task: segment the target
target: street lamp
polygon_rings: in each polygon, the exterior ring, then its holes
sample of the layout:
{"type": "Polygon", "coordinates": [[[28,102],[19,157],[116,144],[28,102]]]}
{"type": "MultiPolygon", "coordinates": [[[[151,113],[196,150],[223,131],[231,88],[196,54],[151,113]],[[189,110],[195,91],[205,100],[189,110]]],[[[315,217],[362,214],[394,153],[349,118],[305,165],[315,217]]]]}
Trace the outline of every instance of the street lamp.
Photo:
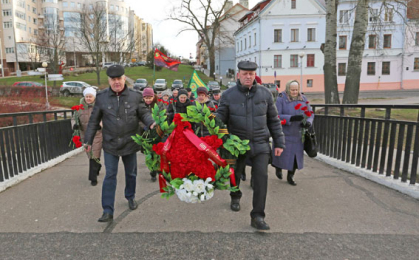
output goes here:
{"type": "Polygon", "coordinates": [[[300,80],[300,93],[302,93],[303,87],[303,58],[305,55],[305,54],[302,50],[301,53],[300,51],[298,55],[301,59],[300,64],[301,69],[300,80]]]}
{"type": "Polygon", "coordinates": [[[46,108],[48,111],[49,107],[48,97],[47,84],[47,70],[48,64],[47,62],[43,62],[42,65],[42,66],[45,70],[45,85],[46,101],[46,108]]]}

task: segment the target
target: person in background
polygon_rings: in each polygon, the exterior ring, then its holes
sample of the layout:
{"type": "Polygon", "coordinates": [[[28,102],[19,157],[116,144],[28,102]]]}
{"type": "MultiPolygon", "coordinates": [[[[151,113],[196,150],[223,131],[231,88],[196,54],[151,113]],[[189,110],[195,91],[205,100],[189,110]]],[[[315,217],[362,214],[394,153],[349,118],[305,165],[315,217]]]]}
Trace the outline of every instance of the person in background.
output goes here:
{"type": "MultiPolygon", "coordinates": [[[[206,105],[210,110],[211,111],[215,112],[215,107],[214,103],[210,100],[208,96],[208,92],[207,88],[203,87],[199,87],[197,90],[197,94],[198,96],[196,101],[198,101],[202,106],[202,110],[204,105],[206,105]]],[[[195,123],[194,126],[195,127],[195,131],[199,137],[202,137],[210,135],[208,130],[202,122],[200,123],[195,123]]]]}
{"type": "MultiPolygon", "coordinates": [[[[84,110],[80,109],[81,110],[76,111],[79,122],[75,123],[72,130],[80,130],[81,141],[84,142],[84,135],[91,115],[95,104],[96,94],[96,90],[92,87],[87,87],[83,92],[84,97],[80,99],[80,104],[84,106],[84,110]]],[[[91,182],[91,186],[96,186],[98,182],[97,177],[99,174],[101,167],[100,159],[101,155],[102,145],[102,130],[99,129],[96,133],[93,140],[92,147],[92,153],[87,153],[89,160],[89,173],[88,178],[91,182]]],[[[72,121],[76,118],[75,114],[72,121]]]]}
{"type": "Polygon", "coordinates": [[[176,88],[172,91],[172,95],[169,99],[169,104],[175,102],[175,100],[177,100],[179,90],[180,89],[176,88]]]}
{"type": "MultiPolygon", "coordinates": [[[[156,103],[160,111],[164,109],[165,109],[162,103],[160,102],[158,102],[158,98],[157,94],[155,94],[152,88],[145,88],[143,91],[143,98],[145,105],[145,107],[149,110],[150,114],[156,103]]],[[[151,171],[150,173],[151,179],[154,183],[156,180],[157,173],[156,171],[151,171]]],[[[145,131],[149,128],[146,126],[145,126],[141,121],[140,123],[140,127],[145,131]]]]}
{"type": "Polygon", "coordinates": [[[173,103],[169,104],[167,111],[167,118],[169,126],[172,122],[175,114],[180,113],[187,113],[187,107],[192,104],[190,100],[188,98],[188,94],[186,90],[184,89],[180,89],[178,95],[178,101],[177,101],[173,103]]]}
{"type": "Polygon", "coordinates": [[[170,92],[167,90],[166,90],[162,92],[162,98],[158,101],[162,103],[163,107],[163,108],[167,110],[169,104],[170,92]]]}
{"type": "Polygon", "coordinates": [[[272,164],[276,169],[276,176],[280,179],[282,179],[282,169],[288,170],[287,181],[290,185],[297,185],[294,180],[294,176],[296,169],[303,170],[304,162],[304,145],[302,141],[302,128],[308,129],[312,125],[314,117],[313,113],[304,120],[303,112],[312,110],[305,96],[299,92],[299,83],[295,80],[291,80],[286,85],[286,90],[278,95],[276,105],[280,119],[284,122],[283,129],[285,136],[286,147],[280,157],[273,157],[272,164]],[[298,104],[301,109],[295,109],[298,104]]]}
{"type": "Polygon", "coordinates": [[[192,102],[196,101],[195,100],[194,94],[192,92],[191,88],[187,87],[189,88],[186,88],[188,95],[188,99],[192,102]]]}
{"type": "Polygon", "coordinates": [[[106,170],[106,174],[102,188],[102,201],[103,215],[97,220],[100,222],[109,222],[113,221],[115,194],[117,183],[118,164],[121,157],[122,159],[125,171],[125,197],[128,201],[128,205],[129,209],[134,210],[139,206],[135,200],[137,169],[137,152],[141,147],[133,141],[132,136],[138,133],[140,120],[151,129],[156,125],[149,111],[145,106],[141,94],[127,87],[124,68],[120,65],[111,65],[106,72],[110,87],[98,93],[94,107],[85,133],[84,146],[87,152],[91,151],[94,138],[97,131],[102,129],[103,139],[104,161],[106,170]],[[99,126],[102,121],[103,127],[99,126]]]}
{"type": "MultiPolygon", "coordinates": [[[[265,207],[267,194],[268,174],[268,167],[271,151],[269,140],[271,135],[274,145],[274,156],[280,156],[285,146],[284,136],[272,95],[268,89],[257,84],[255,80],[255,72],[257,68],[257,64],[250,61],[242,61],[238,63],[238,70],[239,68],[237,85],[223,92],[217,113],[217,117],[227,125],[229,133],[236,135],[243,140],[249,140],[250,151],[243,155],[239,155],[235,165],[235,177],[237,185],[240,186],[240,176],[246,164],[246,158],[250,159],[252,166],[251,172],[254,183],[253,188],[253,208],[250,214],[251,218],[251,226],[259,230],[270,230],[269,226],[265,221],[265,207]]],[[[231,199],[231,210],[236,211],[240,211],[240,200],[243,192],[239,191],[230,193],[231,199]]]]}
{"type": "Polygon", "coordinates": [[[211,100],[214,104],[216,110],[218,109],[219,103],[221,96],[221,91],[217,89],[218,90],[213,90],[211,98],[211,100]]]}
{"type": "Polygon", "coordinates": [[[157,93],[157,98],[160,99],[162,98],[162,92],[160,91],[158,92],[157,93]]]}

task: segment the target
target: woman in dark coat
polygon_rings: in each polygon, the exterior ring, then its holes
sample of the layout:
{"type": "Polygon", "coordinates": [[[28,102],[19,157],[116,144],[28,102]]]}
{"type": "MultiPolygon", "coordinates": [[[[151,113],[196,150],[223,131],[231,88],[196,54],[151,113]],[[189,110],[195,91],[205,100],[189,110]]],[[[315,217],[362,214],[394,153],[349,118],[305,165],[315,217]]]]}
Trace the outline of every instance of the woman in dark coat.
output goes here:
{"type": "Polygon", "coordinates": [[[192,104],[188,98],[188,94],[186,90],[182,89],[180,90],[179,90],[177,99],[174,100],[174,102],[170,103],[167,110],[167,118],[169,126],[172,122],[175,114],[180,113],[187,113],[187,106],[191,105],[192,104]]]}
{"type": "Polygon", "coordinates": [[[280,157],[274,156],[273,157],[272,165],[276,168],[276,174],[279,179],[282,179],[282,169],[288,169],[287,182],[295,187],[296,183],[293,179],[296,169],[303,170],[304,162],[304,145],[302,141],[302,135],[303,129],[309,128],[312,124],[314,117],[314,113],[306,113],[311,116],[306,115],[304,111],[312,111],[305,96],[299,92],[299,83],[295,79],[287,83],[285,91],[279,94],[276,103],[278,114],[283,125],[283,131],[285,135],[285,139],[286,147],[280,157]]]}
{"type": "MultiPolygon", "coordinates": [[[[214,112],[216,111],[214,103],[209,99],[208,94],[208,90],[204,87],[199,87],[196,92],[197,92],[198,97],[195,101],[200,103],[202,106],[202,110],[204,105],[206,105],[210,110],[210,111],[214,112]]],[[[203,122],[194,124],[194,128],[196,133],[199,137],[209,136],[210,134],[208,130],[205,126],[203,122]]]]}

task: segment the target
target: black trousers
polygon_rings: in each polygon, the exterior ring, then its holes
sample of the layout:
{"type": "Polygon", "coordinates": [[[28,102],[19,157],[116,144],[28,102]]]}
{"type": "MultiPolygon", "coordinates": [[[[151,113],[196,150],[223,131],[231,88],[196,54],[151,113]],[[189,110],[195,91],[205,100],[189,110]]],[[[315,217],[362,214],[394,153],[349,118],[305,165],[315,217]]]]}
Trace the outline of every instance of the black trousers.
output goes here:
{"type": "Polygon", "coordinates": [[[101,164],[97,162],[93,159],[89,159],[89,175],[88,179],[91,181],[97,181],[97,176],[101,168],[101,164]]]}
{"type": "MultiPolygon", "coordinates": [[[[253,202],[252,200],[253,209],[250,214],[252,218],[258,216],[265,217],[265,208],[267,192],[268,176],[267,172],[270,154],[258,154],[248,158],[252,162],[251,174],[253,181],[253,202]]],[[[237,160],[235,166],[235,177],[238,187],[240,187],[240,179],[241,173],[243,173],[246,166],[246,160],[249,155],[245,154],[246,155],[240,155],[237,160]]],[[[236,192],[231,192],[230,195],[233,198],[241,198],[243,192],[240,191],[236,192]]]]}

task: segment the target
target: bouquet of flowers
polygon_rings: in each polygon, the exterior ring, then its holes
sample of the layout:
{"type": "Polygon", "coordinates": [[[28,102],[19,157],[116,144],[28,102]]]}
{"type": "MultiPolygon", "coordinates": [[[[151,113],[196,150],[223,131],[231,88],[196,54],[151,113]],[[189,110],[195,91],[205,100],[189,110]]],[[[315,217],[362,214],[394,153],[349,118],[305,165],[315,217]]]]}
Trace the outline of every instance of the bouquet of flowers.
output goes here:
{"type": "Polygon", "coordinates": [[[144,134],[132,137],[137,143],[143,147],[146,158],[146,164],[150,170],[160,171],[159,178],[160,190],[164,199],[176,194],[180,200],[189,203],[205,201],[213,197],[215,189],[237,191],[234,175],[234,171],[228,164],[216,151],[219,148],[228,152],[232,158],[237,158],[238,154],[243,154],[249,149],[248,140],[241,140],[236,136],[230,135],[225,127],[211,112],[207,106],[198,104],[194,106],[189,106],[187,114],[176,114],[170,127],[166,120],[165,110],[161,111],[155,106],[152,113],[157,126],[144,134]],[[208,129],[211,135],[199,138],[191,129],[191,122],[202,122],[208,129]],[[162,143],[163,135],[168,138],[162,143]]]}
{"type": "Polygon", "coordinates": [[[69,146],[71,146],[77,148],[81,147],[82,145],[80,134],[80,129],[79,131],[80,126],[79,119],[79,115],[77,111],[82,110],[84,110],[83,104],[78,105],[74,106],[71,108],[74,112],[75,110],[74,117],[75,123],[75,127],[72,128],[76,130],[73,131],[71,142],[70,140],[69,146]]]}
{"type": "MultiPolygon", "coordinates": [[[[302,111],[303,119],[301,124],[304,125],[308,124],[307,123],[307,119],[312,116],[313,112],[314,111],[309,111],[309,101],[306,101],[305,103],[306,105],[304,106],[300,103],[295,106],[295,110],[299,110],[302,111]]],[[[305,141],[305,134],[308,130],[307,128],[303,127],[301,129],[302,143],[306,142],[305,141]]]]}

